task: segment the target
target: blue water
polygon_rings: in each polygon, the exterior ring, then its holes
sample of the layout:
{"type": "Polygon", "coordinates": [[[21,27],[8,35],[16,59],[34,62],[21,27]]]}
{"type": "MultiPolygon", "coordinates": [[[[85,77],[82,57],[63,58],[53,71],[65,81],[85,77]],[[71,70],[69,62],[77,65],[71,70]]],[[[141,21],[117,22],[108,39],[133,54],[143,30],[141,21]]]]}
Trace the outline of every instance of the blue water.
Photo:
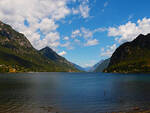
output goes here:
{"type": "Polygon", "coordinates": [[[0,74],[0,113],[51,113],[56,111],[59,113],[91,113],[112,112],[116,112],[123,111],[127,112],[132,110],[136,107],[140,107],[140,109],[150,109],[150,75],[138,74],[128,74],[130,75],[122,74],[115,74],[93,73],[23,73],[21,74],[0,74]]]}

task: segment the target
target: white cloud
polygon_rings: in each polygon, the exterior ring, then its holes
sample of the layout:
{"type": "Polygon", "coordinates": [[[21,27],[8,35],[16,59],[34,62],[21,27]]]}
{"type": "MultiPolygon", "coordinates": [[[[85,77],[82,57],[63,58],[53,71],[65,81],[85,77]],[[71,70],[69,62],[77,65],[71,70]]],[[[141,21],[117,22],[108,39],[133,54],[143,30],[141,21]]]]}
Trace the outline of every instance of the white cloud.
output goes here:
{"type": "Polygon", "coordinates": [[[81,14],[81,15],[83,18],[87,18],[91,15],[89,13],[90,11],[89,4],[89,0],[79,0],[80,4],[78,8],[72,8],[72,11],[74,15],[81,14]]]}
{"type": "Polygon", "coordinates": [[[40,30],[45,34],[50,33],[48,32],[55,31],[57,29],[58,25],[55,24],[54,20],[46,18],[45,18],[40,22],[39,26],[40,30]]]}
{"type": "Polygon", "coordinates": [[[83,27],[80,29],[74,30],[71,35],[72,38],[74,38],[74,42],[78,43],[76,44],[83,46],[81,45],[86,46],[93,46],[98,44],[100,42],[96,39],[93,39],[93,37],[95,34],[96,33],[100,32],[104,32],[108,30],[105,28],[98,28],[91,30],[87,28],[83,27]],[[86,43],[81,43],[84,41],[86,41],[86,43]]]}
{"type": "Polygon", "coordinates": [[[69,40],[69,37],[65,36],[67,37],[64,37],[64,40],[69,40]]]}
{"type": "Polygon", "coordinates": [[[111,45],[113,46],[107,46],[107,49],[101,48],[101,52],[100,56],[103,57],[111,57],[111,56],[116,49],[117,48],[116,44],[111,45]]]}
{"type": "Polygon", "coordinates": [[[88,40],[86,44],[84,45],[87,46],[93,46],[98,44],[99,42],[97,39],[93,39],[91,40],[92,39],[88,40]]]}
{"type": "Polygon", "coordinates": [[[61,47],[69,47],[70,46],[70,42],[65,42],[67,43],[61,44],[61,47]]]}
{"type": "Polygon", "coordinates": [[[59,56],[63,56],[67,54],[65,51],[63,51],[57,54],[61,55],[59,56]]]}
{"type": "Polygon", "coordinates": [[[73,50],[74,48],[71,42],[67,41],[67,42],[59,45],[62,47],[64,47],[68,49],[69,50],[73,50]]]}
{"type": "Polygon", "coordinates": [[[83,18],[85,18],[89,17],[89,13],[90,9],[88,5],[86,4],[81,4],[79,7],[79,9],[83,18]]]}
{"type": "Polygon", "coordinates": [[[82,36],[86,39],[91,38],[93,38],[93,35],[98,32],[104,32],[108,30],[105,28],[97,28],[93,30],[91,30],[83,27],[81,28],[81,32],[82,36]]]}
{"type": "Polygon", "coordinates": [[[73,40],[77,43],[80,43],[80,40],[78,39],[73,40]]]}
{"type": "Polygon", "coordinates": [[[33,42],[33,46],[37,46],[37,49],[40,49],[46,46],[48,46],[54,49],[60,45],[59,39],[60,39],[59,33],[55,32],[51,32],[44,37],[46,38],[41,39],[39,34],[38,33],[34,33],[30,39],[33,39],[30,41],[35,40],[33,42]]]}
{"type": "Polygon", "coordinates": [[[117,27],[110,27],[108,30],[108,36],[117,37],[116,40],[120,43],[126,42],[127,41],[131,41],[136,38],[139,34],[142,34],[147,35],[145,34],[150,33],[150,18],[144,18],[141,20],[139,20],[135,23],[130,22],[130,21],[123,25],[121,25],[117,27]]]}
{"type": "Polygon", "coordinates": [[[108,30],[105,28],[99,28],[92,30],[88,29],[84,27],[80,28],[82,29],[78,29],[74,31],[73,30],[71,37],[74,38],[79,37],[83,37],[85,39],[92,38],[94,34],[98,32],[103,32],[108,30]]]}
{"type": "Polygon", "coordinates": [[[93,31],[89,31],[91,30],[85,28],[81,28],[82,33],[84,38],[87,39],[88,38],[92,38],[93,36],[93,31]]]}
{"type": "MultiPolygon", "coordinates": [[[[134,40],[139,34],[143,34],[145,35],[149,33],[150,33],[150,18],[144,18],[142,19],[140,21],[140,19],[136,22],[134,23],[130,21],[123,25],[121,25],[117,27],[109,27],[108,30],[108,36],[115,37],[115,41],[117,41],[117,43],[121,44],[125,42],[134,40]]],[[[116,44],[115,44],[111,46],[108,46],[106,49],[102,48],[101,51],[101,55],[99,56],[106,56],[110,57],[115,50],[116,48],[116,44]]]]}
{"type": "Polygon", "coordinates": [[[79,14],[80,10],[79,12],[79,9],[72,8],[72,11],[74,15],[79,14]]]}
{"type": "Polygon", "coordinates": [[[107,31],[107,28],[98,28],[94,30],[93,29],[93,33],[99,32],[103,32],[107,31]]]}
{"type": "Polygon", "coordinates": [[[82,35],[80,32],[80,30],[76,29],[78,30],[73,31],[71,37],[74,38],[75,38],[82,35]]]}
{"type": "MultiPolygon", "coordinates": [[[[15,29],[20,32],[24,33],[33,45],[35,48],[39,49],[44,46],[57,47],[59,44],[59,40],[58,35],[56,36],[58,37],[49,37],[52,36],[48,34],[52,34],[60,34],[56,31],[59,26],[59,25],[56,24],[57,21],[64,18],[71,13],[71,9],[68,8],[67,3],[71,1],[67,0],[0,0],[0,20],[8,24],[9,24],[15,29]],[[29,24],[29,26],[24,25],[24,21],[26,20],[29,24]],[[41,39],[40,37],[42,32],[42,34],[47,35],[41,39]],[[41,33],[36,33],[38,32],[36,31],[40,29],[41,33]],[[54,40],[56,41],[51,41],[54,40]],[[57,38],[57,42],[56,40],[57,38]]],[[[75,3],[75,0],[71,0],[74,1],[75,3]]]]}

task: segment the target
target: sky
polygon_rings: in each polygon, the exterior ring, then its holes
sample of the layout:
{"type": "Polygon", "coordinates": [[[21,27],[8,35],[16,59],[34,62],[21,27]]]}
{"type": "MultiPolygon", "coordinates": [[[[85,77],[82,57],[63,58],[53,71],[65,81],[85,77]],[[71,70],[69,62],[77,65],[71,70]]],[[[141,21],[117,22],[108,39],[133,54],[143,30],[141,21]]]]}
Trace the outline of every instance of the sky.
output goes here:
{"type": "Polygon", "coordinates": [[[101,60],[109,58],[118,46],[125,42],[134,40],[139,34],[145,34],[150,33],[150,6],[149,8],[150,0],[0,0],[0,20],[5,23],[9,24],[16,30],[24,34],[35,48],[39,50],[47,46],[54,50],[60,55],[64,57],[68,60],[81,66],[86,67],[91,66],[95,64],[101,60]]]}

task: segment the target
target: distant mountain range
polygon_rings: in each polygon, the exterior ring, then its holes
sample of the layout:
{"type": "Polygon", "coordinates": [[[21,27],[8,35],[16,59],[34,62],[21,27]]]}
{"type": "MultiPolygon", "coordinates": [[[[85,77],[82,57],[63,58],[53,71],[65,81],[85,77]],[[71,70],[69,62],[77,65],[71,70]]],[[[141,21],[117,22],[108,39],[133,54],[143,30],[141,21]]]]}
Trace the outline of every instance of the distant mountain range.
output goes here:
{"type": "Polygon", "coordinates": [[[83,72],[86,72],[85,68],[82,67],[78,65],[73,63],[74,67],[83,72]]]}
{"type": "Polygon", "coordinates": [[[0,21],[0,72],[10,72],[14,71],[15,72],[31,72],[29,71],[38,72],[79,72],[80,70],[75,67],[72,63],[68,61],[64,58],[60,56],[50,48],[48,47],[46,47],[42,49],[39,51],[34,48],[24,35],[16,31],[10,26],[6,24],[5,24],[0,21]]]}
{"type": "Polygon", "coordinates": [[[97,68],[104,60],[100,60],[100,61],[91,67],[89,67],[88,71],[90,72],[94,72],[97,68]]]}
{"type": "Polygon", "coordinates": [[[106,69],[109,63],[110,59],[105,59],[107,60],[101,60],[97,63],[94,65],[90,67],[86,67],[84,68],[78,65],[74,64],[75,67],[81,71],[90,72],[103,72],[104,69],[106,69]]]}
{"type": "Polygon", "coordinates": [[[130,42],[127,42],[123,44],[119,47],[116,50],[113,54],[110,60],[110,62],[108,68],[104,70],[104,72],[108,72],[123,73],[149,73],[150,71],[150,34],[144,35],[140,34],[136,39],[130,42]]]}
{"type": "Polygon", "coordinates": [[[94,72],[94,70],[100,65],[98,64],[102,64],[100,63],[104,61],[102,59],[101,61],[94,65],[89,67],[82,67],[78,65],[74,64],[75,67],[81,71],[86,72],[94,72]]]}

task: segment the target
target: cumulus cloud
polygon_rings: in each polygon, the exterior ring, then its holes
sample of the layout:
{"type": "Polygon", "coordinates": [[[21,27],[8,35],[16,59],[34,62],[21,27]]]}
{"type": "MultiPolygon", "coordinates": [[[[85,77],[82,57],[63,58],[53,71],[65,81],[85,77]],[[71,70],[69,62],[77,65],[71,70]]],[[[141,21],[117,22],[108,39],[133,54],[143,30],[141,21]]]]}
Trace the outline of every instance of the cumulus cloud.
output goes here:
{"type": "MultiPolygon", "coordinates": [[[[126,23],[122,25],[120,25],[117,27],[110,27],[107,29],[108,33],[108,36],[116,38],[115,39],[116,43],[117,43],[121,44],[125,42],[134,40],[139,34],[143,34],[145,35],[149,33],[150,33],[150,18],[145,18],[141,19],[137,20],[138,21],[134,23],[134,22],[129,21],[126,23]]],[[[115,44],[111,46],[108,46],[106,49],[102,48],[101,51],[101,55],[99,56],[105,56],[110,57],[115,50],[116,48],[116,44],[115,44]]],[[[129,16],[129,20],[130,19],[134,16],[129,16]]]]}
{"type": "Polygon", "coordinates": [[[79,44],[80,42],[80,40],[79,39],[75,39],[74,41],[79,44]]]}
{"type": "Polygon", "coordinates": [[[136,38],[139,34],[142,34],[147,35],[145,34],[150,33],[150,18],[144,18],[141,20],[139,19],[136,23],[130,22],[130,21],[123,25],[121,25],[117,27],[110,27],[108,30],[108,36],[116,37],[116,40],[120,43],[126,42],[127,41],[131,41],[136,38]]]}
{"type": "Polygon", "coordinates": [[[72,12],[74,15],[78,14],[82,14],[80,15],[84,18],[88,18],[90,16],[89,12],[90,14],[89,1],[90,0],[79,0],[80,4],[78,8],[72,8],[72,12]]]}
{"type": "Polygon", "coordinates": [[[48,32],[55,31],[58,27],[59,26],[55,24],[54,20],[46,18],[44,18],[39,24],[39,25],[38,29],[39,27],[41,31],[45,34],[50,33],[48,32]]]}
{"type": "Polygon", "coordinates": [[[38,49],[40,49],[44,47],[45,47],[45,45],[50,47],[54,49],[58,46],[60,45],[59,39],[60,39],[59,33],[57,32],[51,32],[44,37],[46,38],[41,39],[39,34],[37,33],[36,33],[32,35],[34,37],[30,39],[33,39],[34,41],[33,42],[33,46],[34,46],[38,49]],[[34,38],[35,36],[37,38],[34,38]]]}
{"type": "Polygon", "coordinates": [[[79,14],[80,13],[79,9],[72,8],[72,11],[74,15],[79,14]]]}
{"type": "Polygon", "coordinates": [[[89,13],[90,9],[88,5],[86,4],[81,4],[79,7],[79,9],[81,13],[82,17],[86,18],[89,17],[89,13]]]}
{"type": "Polygon", "coordinates": [[[63,51],[57,54],[61,55],[59,56],[63,56],[67,54],[65,51],[63,51]]]}
{"type": "Polygon", "coordinates": [[[90,30],[83,27],[84,28],[81,28],[82,33],[84,38],[87,39],[88,38],[92,38],[93,36],[93,31],[90,31],[90,30]]]}
{"type": "Polygon", "coordinates": [[[93,33],[99,32],[103,32],[107,31],[107,28],[104,27],[100,28],[102,27],[95,29],[94,28],[93,33]]]}
{"type": "Polygon", "coordinates": [[[44,46],[50,46],[48,45],[55,47],[59,45],[58,41],[59,39],[59,33],[55,32],[58,27],[57,23],[55,22],[63,18],[65,18],[69,13],[70,15],[70,10],[67,6],[67,0],[23,0],[0,0],[0,20],[1,20],[6,23],[10,24],[14,28],[20,32],[24,33],[33,45],[34,47],[38,49],[44,46]],[[41,39],[41,34],[43,34],[45,35],[44,39],[41,39]],[[24,25],[24,21],[28,22],[29,25],[24,25]],[[38,30],[40,30],[40,33],[37,33],[38,30]],[[56,35],[57,34],[56,38],[52,35],[56,35]]]}
{"type": "Polygon", "coordinates": [[[80,45],[87,46],[93,46],[99,44],[99,41],[97,39],[93,39],[93,38],[95,34],[96,33],[100,32],[104,32],[107,31],[107,28],[98,28],[91,30],[87,28],[83,27],[82,28],[74,30],[71,35],[72,38],[74,38],[74,42],[75,42],[80,45]],[[81,43],[84,41],[85,42],[86,40],[86,43],[81,43]]]}
{"type": "Polygon", "coordinates": [[[74,43],[72,43],[68,41],[64,43],[59,46],[64,47],[69,50],[73,50],[74,49],[73,44],[74,43]]]}
{"type": "MultiPolygon", "coordinates": [[[[10,24],[13,28],[22,33],[24,33],[36,49],[41,49],[41,47],[45,46],[49,46],[53,48],[60,46],[60,42],[59,44],[60,38],[59,34],[57,31],[57,27],[58,29],[59,25],[55,23],[57,23],[57,21],[59,21],[64,18],[68,15],[72,13],[71,9],[73,9],[68,7],[68,3],[72,2],[73,3],[78,2],[75,0],[0,0],[0,20],[8,24],[10,24]],[[53,36],[54,34],[58,36],[55,37],[53,36]],[[26,22],[28,24],[23,24],[26,22]]],[[[80,0],[80,5],[77,7],[82,7],[78,9],[83,18],[89,17],[88,16],[89,12],[88,3],[89,3],[88,0],[82,0],[81,2],[80,0]]],[[[68,40],[67,36],[66,38],[65,36],[64,40],[68,40]]],[[[74,11],[74,13],[78,13],[75,10],[74,11]]]]}
{"type": "Polygon", "coordinates": [[[69,40],[69,37],[65,36],[67,37],[64,37],[64,40],[69,40]]]}
{"type": "Polygon", "coordinates": [[[107,28],[97,28],[93,30],[92,30],[82,27],[81,29],[81,33],[82,35],[85,39],[92,38],[94,34],[99,32],[103,32],[107,31],[107,28]]]}
{"type": "Polygon", "coordinates": [[[102,48],[101,47],[101,52],[100,56],[103,57],[111,57],[111,56],[116,49],[117,48],[116,44],[111,45],[113,46],[107,46],[107,48],[106,49],[102,48]]]}
{"type": "Polygon", "coordinates": [[[74,38],[75,38],[82,35],[79,29],[78,29],[74,31],[73,30],[71,37],[74,38]]]}
{"type": "Polygon", "coordinates": [[[70,42],[67,42],[61,45],[63,47],[69,47],[70,46],[70,42]]]}
{"type": "Polygon", "coordinates": [[[103,32],[107,31],[107,28],[97,28],[93,30],[88,29],[88,28],[83,27],[80,29],[74,30],[72,33],[71,37],[74,38],[79,37],[83,37],[84,39],[88,39],[93,37],[94,34],[99,32],[103,32]]]}
{"type": "Polygon", "coordinates": [[[93,46],[98,44],[100,42],[96,39],[91,39],[87,41],[85,45],[86,46],[93,46]]]}

